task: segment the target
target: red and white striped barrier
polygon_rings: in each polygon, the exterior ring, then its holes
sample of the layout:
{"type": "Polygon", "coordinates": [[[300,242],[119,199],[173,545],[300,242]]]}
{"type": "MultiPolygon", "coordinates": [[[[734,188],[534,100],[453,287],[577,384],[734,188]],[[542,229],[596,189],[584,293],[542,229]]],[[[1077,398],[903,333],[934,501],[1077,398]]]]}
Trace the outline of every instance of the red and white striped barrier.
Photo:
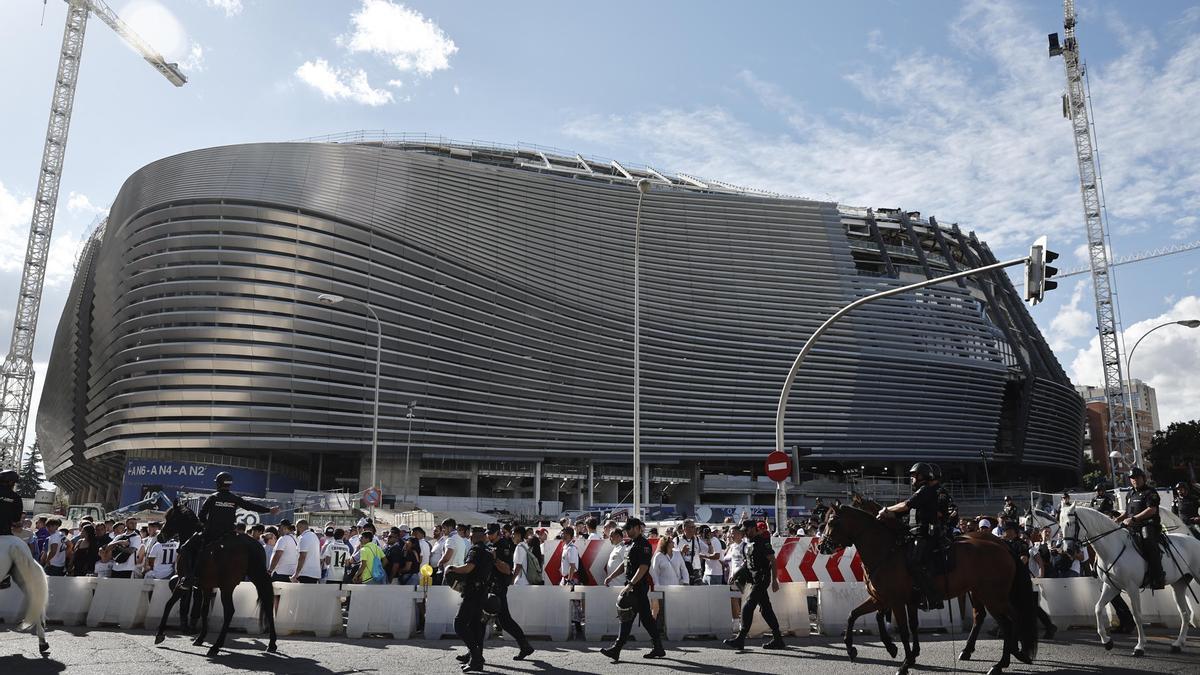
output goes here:
{"type": "MultiPolygon", "coordinates": [[[[820,541],[818,537],[771,538],[776,557],[777,575],[780,582],[818,582],[835,583],[864,581],[861,559],[853,547],[839,550],[830,556],[819,553],[818,548],[820,541]]],[[[607,540],[587,541],[576,541],[575,545],[580,555],[580,567],[587,570],[591,578],[581,578],[582,585],[602,585],[607,573],[605,569],[613,545],[607,540]]],[[[563,546],[561,542],[554,542],[552,551],[546,556],[544,574],[547,584],[558,585],[562,578],[560,570],[563,546]]],[[[651,540],[652,548],[658,540],[651,540]]]]}

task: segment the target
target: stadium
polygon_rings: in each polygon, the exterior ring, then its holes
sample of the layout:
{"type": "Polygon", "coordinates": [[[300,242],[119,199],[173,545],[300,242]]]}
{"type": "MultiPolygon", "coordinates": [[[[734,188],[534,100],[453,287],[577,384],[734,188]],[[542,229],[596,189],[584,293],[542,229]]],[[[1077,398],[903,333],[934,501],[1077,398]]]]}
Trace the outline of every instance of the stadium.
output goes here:
{"type": "MultiPolygon", "coordinates": [[[[239,489],[252,495],[291,490],[365,489],[370,481],[377,338],[379,346],[378,480],[389,500],[433,505],[458,499],[507,501],[539,512],[629,501],[633,428],[633,249],[639,178],[653,183],[641,208],[641,454],[651,503],[770,503],[773,485],[760,480],[783,378],[806,337],[833,311],[864,294],[996,261],[976,235],[903,208],[861,208],[760,192],[711,180],[539,148],[463,144],[425,136],[357,136],[314,142],[266,143],[207,148],[160,159],[127,178],[104,225],[85,245],[55,339],[35,428],[49,477],[78,500],[125,504],[147,492],[208,485],[218,466],[235,472],[239,489]]],[[[1072,481],[1079,474],[1084,406],[1005,274],[995,273],[866,306],[831,331],[802,369],[790,400],[786,434],[802,482],[901,474],[917,459],[938,462],[953,480],[1072,481]]]]}

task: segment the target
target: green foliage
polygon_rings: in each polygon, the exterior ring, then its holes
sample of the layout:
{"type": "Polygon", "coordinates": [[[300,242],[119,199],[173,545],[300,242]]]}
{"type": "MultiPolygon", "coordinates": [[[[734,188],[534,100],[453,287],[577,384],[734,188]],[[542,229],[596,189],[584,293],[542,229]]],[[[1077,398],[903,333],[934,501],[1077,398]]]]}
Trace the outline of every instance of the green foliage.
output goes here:
{"type": "Polygon", "coordinates": [[[1151,464],[1150,471],[1154,481],[1161,488],[1189,478],[1189,465],[1200,472],[1200,420],[1172,423],[1167,429],[1156,433],[1148,455],[1151,464]]]}
{"type": "Polygon", "coordinates": [[[40,450],[36,441],[30,448],[25,461],[21,468],[16,490],[21,497],[34,498],[38,490],[42,489],[43,478],[39,466],[41,462],[40,450]]]}

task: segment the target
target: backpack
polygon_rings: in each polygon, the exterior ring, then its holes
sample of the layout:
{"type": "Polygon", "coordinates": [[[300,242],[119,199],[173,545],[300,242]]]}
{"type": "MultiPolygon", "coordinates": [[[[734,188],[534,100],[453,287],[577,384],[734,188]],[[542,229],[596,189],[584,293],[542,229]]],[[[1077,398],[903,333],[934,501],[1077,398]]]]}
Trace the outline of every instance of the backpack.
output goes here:
{"type": "Polygon", "coordinates": [[[530,585],[544,585],[544,573],[542,560],[530,548],[527,555],[527,563],[523,571],[527,580],[530,585]]]}
{"type": "Polygon", "coordinates": [[[371,573],[371,577],[364,583],[386,585],[388,582],[386,572],[382,562],[383,556],[383,551],[376,545],[372,542],[369,546],[373,547],[373,551],[371,573]]]}

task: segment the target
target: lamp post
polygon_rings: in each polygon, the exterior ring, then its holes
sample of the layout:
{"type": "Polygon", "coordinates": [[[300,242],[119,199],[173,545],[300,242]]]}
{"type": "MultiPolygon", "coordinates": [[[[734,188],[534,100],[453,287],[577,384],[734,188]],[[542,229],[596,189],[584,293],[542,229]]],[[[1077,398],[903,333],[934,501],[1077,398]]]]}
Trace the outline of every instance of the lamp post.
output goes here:
{"type": "Polygon", "coordinates": [[[1131,422],[1131,426],[1134,442],[1134,465],[1142,467],[1143,461],[1136,415],[1133,407],[1132,386],[1133,377],[1131,368],[1133,355],[1143,339],[1160,328],[1172,325],[1178,325],[1190,328],[1200,327],[1200,319],[1193,319],[1189,320],[1176,320],[1163,323],[1152,328],[1141,336],[1135,343],[1133,348],[1129,352],[1126,359],[1126,396],[1128,404],[1131,422]]]}
{"type": "Polygon", "coordinates": [[[635,184],[639,193],[635,221],[634,273],[634,329],[633,333],[634,383],[633,440],[633,496],[632,515],[640,518],[641,492],[640,431],[640,217],[644,196],[650,192],[651,186],[649,179],[642,178],[635,184]]]}
{"type": "MultiPolygon", "coordinates": [[[[375,321],[377,330],[374,399],[372,430],[370,483],[372,488],[377,487],[377,468],[379,413],[380,379],[382,329],[380,320],[370,304],[359,302],[365,309],[367,314],[375,321]]],[[[317,298],[319,302],[330,305],[335,305],[348,301],[345,297],[334,294],[320,294],[317,298]]],[[[374,517],[375,504],[370,504],[370,515],[373,521],[374,517]]]]}
{"type": "MultiPolygon", "coordinates": [[[[411,439],[412,421],[415,415],[415,410],[417,406],[417,400],[408,402],[406,411],[407,427],[404,484],[404,501],[406,502],[409,495],[408,485],[409,475],[409,463],[411,444],[411,439]]],[[[419,493],[419,485],[418,487],[418,495],[419,493]]]]}
{"type": "Polygon", "coordinates": [[[1122,457],[1120,451],[1114,450],[1109,453],[1110,465],[1110,472],[1112,479],[1112,483],[1114,491],[1118,490],[1119,487],[1117,481],[1117,465],[1122,457]]]}

